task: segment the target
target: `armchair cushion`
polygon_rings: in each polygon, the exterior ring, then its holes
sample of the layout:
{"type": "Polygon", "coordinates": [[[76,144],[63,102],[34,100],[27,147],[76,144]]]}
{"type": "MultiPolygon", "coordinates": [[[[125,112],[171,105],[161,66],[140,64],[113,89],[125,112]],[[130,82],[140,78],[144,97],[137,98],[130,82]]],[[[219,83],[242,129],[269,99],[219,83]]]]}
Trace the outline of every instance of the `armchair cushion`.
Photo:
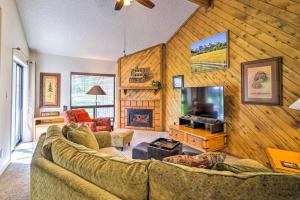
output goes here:
{"type": "Polygon", "coordinates": [[[69,124],[73,122],[75,123],[77,122],[75,114],[78,113],[83,112],[87,112],[83,109],[73,109],[65,111],[64,116],[64,120],[65,124],[69,125],[69,124]]]}
{"type": "Polygon", "coordinates": [[[92,120],[87,112],[78,112],[80,113],[76,113],[75,115],[77,122],[92,122],[92,120]]]}

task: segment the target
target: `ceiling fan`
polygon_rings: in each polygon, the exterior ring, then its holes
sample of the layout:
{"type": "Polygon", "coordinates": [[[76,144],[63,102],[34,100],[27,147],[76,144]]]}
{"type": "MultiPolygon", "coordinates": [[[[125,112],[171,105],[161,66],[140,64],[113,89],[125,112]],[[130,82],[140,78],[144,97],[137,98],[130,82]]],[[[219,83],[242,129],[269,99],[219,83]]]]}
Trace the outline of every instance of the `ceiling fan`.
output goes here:
{"type": "MultiPolygon", "coordinates": [[[[121,0],[116,0],[115,10],[117,11],[121,10],[123,6],[128,6],[132,4],[134,0],[121,0]]],[[[136,1],[146,7],[150,9],[152,9],[155,5],[152,1],[148,0],[135,0],[136,1]]]]}

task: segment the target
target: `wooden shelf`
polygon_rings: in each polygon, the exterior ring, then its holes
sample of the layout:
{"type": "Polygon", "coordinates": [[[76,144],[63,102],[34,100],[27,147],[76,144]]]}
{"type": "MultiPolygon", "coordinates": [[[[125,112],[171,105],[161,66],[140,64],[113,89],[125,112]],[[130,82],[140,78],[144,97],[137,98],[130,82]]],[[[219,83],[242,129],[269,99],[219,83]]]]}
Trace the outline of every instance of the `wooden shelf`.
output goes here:
{"type": "Polygon", "coordinates": [[[156,95],[157,93],[159,90],[159,88],[158,87],[150,86],[140,86],[136,87],[130,86],[132,87],[120,87],[120,90],[122,90],[126,96],[128,90],[153,90],[156,95]]]}

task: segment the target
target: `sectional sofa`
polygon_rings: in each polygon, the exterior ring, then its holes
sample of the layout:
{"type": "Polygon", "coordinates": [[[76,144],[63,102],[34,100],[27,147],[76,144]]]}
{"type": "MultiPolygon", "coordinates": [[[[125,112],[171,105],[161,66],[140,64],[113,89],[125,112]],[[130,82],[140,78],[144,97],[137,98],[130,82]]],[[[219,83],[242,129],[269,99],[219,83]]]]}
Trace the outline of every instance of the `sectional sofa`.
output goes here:
{"type": "MultiPolygon", "coordinates": [[[[267,199],[274,200],[278,199],[287,200],[291,200],[300,199],[300,176],[283,174],[270,172],[260,172],[234,173],[227,171],[222,171],[194,168],[153,160],[144,161],[140,160],[131,160],[95,151],[69,141],[62,136],[60,128],[56,127],[50,127],[51,136],[44,134],[39,139],[31,164],[31,200],[115,200],[119,199],[130,200],[203,200],[215,199],[219,200],[234,199],[253,200],[267,199]]],[[[105,136],[97,138],[100,148],[110,148],[110,136],[104,133],[105,136]]]]}

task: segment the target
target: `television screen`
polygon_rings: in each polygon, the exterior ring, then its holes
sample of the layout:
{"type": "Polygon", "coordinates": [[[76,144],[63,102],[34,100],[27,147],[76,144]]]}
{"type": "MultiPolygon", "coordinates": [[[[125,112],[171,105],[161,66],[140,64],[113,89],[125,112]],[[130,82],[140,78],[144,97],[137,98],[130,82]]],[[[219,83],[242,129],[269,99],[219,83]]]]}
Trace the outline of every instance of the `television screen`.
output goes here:
{"type": "Polygon", "coordinates": [[[182,89],[181,104],[181,113],[184,115],[190,115],[210,118],[217,119],[223,121],[224,121],[224,88],[221,86],[212,86],[208,87],[196,87],[184,88],[182,89]]]}

